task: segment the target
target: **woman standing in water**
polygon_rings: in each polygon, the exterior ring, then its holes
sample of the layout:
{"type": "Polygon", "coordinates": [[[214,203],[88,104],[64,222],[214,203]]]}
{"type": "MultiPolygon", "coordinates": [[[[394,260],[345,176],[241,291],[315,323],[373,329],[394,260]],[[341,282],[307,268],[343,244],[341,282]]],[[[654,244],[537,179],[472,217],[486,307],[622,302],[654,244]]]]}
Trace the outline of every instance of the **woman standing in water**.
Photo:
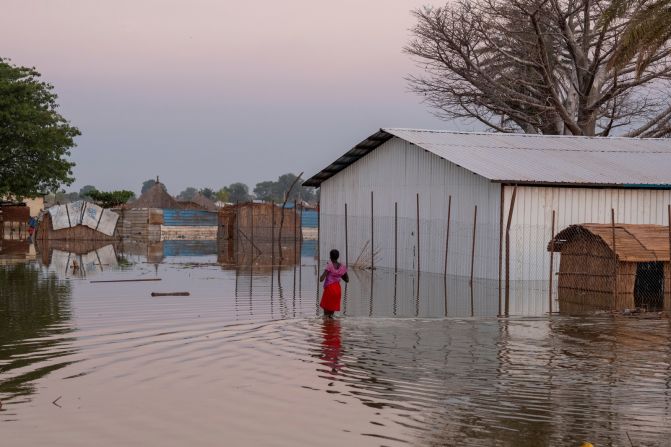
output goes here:
{"type": "Polygon", "coordinates": [[[334,249],[329,252],[330,259],[327,263],[326,268],[320,277],[320,281],[324,281],[324,292],[319,306],[324,310],[324,316],[332,319],[335,312],[340,310],[341,293],[340,280],[342,278],[345,282],[349,282],[346,266],[338,262],[339,254],[338,250],[334,249]]]}

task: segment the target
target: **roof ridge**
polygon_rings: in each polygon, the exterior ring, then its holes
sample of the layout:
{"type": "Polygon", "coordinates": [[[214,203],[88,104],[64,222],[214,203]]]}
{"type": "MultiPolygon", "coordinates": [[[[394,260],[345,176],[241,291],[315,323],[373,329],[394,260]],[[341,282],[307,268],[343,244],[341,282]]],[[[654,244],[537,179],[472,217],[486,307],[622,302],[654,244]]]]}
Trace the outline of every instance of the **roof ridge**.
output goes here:
{"type": "Polygon", "coordinates": [[[464,131],[444,129],[399,128],[390,127],[382,127],[380,130],[391,133],[395,131],[415,132],[434,133],[459,134],[464,135],[486,135],[508,137],[515,136],[529,138],[546,138],[569,139],[592,139],[615,140],[633,140],[637,141],[641,140],[648,141],[670,141],[670,139],[661,137],[655,138],[628,137],[622,136],[597,136],[575,135],[540,134],[509,132],[511,133],[498,132],[476,131],[464,131]]]}

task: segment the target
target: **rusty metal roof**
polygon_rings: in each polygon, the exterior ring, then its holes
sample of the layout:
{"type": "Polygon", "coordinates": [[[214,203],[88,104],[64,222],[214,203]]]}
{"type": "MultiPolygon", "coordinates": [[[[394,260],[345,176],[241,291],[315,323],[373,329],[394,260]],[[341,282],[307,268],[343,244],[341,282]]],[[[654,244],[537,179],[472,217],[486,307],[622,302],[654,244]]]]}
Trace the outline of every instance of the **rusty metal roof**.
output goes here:
{"type": "Polygon", "coordinates": [[[627,187],[671,187],[671,139],[647,139],[616,137],[559,136],[526,134],[476,133],[428,130],[384,128],[367,138],[330,165],[305,182],[304,186],[316,186],[394,137],[400,138],[494,182],[524,184],[546,184],[565,185],[580,184],[594,186],[617,185],[627,187]]]}
{"type": "Polygon", "coordinates": [[[625,262],[644,262],[669,261],[669,227],[660,225],[638,224],[614,224],[614,232],[611,224],[602,224],[587,223],[583,224],[570,226],[560,232],[556,236],[548,245],[548,251],[561,252],[563,245],[577,238],[596,237],[607,245],[609,249],[613,252],[613,236],[615,239],[615,252],[618,260],[625,262]]]}

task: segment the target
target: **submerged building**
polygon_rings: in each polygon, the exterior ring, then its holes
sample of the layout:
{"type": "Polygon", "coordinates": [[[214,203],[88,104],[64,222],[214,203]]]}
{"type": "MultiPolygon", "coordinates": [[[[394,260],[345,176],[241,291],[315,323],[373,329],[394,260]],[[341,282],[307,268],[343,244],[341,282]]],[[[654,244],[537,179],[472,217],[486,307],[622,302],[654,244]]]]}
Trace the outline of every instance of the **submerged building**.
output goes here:
{"type": "MultiPolygon", "coordinates": [[[[538,288],[547,287],[551,273],[547,242],[561,229],[574,224],[611,222],[611,208],[617,223],[668,225],[667,207],[671,202],[671,141],[665,139],[607,138],[518,134],[474,133],[405,129],[381,129],[362,141],[303,184],[320,188],[320,253],[323,261],[332,247],[346,254],[348,262],[377,267],[425,271],[477,278],[538,281],[538,288]]],[[[559,263],[554,261],[552,274],[556,274],[559,263]]]]}

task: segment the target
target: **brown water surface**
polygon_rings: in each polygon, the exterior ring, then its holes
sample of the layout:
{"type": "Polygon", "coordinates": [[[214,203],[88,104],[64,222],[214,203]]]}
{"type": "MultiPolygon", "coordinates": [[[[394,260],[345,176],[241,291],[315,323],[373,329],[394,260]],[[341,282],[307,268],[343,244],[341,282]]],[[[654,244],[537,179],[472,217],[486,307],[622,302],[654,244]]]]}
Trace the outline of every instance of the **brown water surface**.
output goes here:
{"type": "Polygon", "coordinates": [[[668,446],[671,433],[671,329],[668,320],[640,320],[599,315],[547,317],[541,304],[530,303],[527,314],[497,319],[497,292],[485,283],[464,292],[463,280],[422,275],[420,283],[414,275],[376,271],[371,291],[370,272],[353,272],[340,318],[328,322],[318,317],[317,270],[311,257],[278,268],[222,263],[215,250],[202,245],[164,248],[162,256],[122,253],[117,246],[111,254],[96,246],[96,256],[56,250],[35,260],[0,264],[0,434],[3,445],[103,446],[120,445],[277,445],[361,445],[578,446],[584,439],[598,446],[637,446],[668,446]],[[150,297],[152,291],[190,291],[189,297],[150,297]],[[95,283],[91,280],[134,279],[158,278],[162,281],[95,283]],[[74,255],[81,267],[74,272],[70,265],[74,255]]]}

